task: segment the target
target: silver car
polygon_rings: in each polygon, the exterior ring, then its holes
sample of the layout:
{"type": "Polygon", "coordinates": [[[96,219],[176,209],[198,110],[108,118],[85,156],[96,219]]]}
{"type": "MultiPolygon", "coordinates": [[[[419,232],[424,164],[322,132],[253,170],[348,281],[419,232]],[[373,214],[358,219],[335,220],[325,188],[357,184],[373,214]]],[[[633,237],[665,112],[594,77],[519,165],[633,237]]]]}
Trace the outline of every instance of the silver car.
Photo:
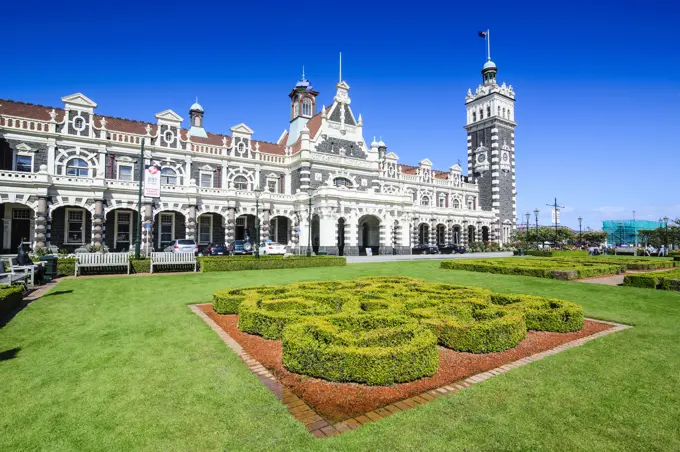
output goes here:
{"type": "Polygon", "coordinates": [[[165,252],[184,253],[198,253],[198,246],[194,239],[177,239],[170,243],[171,244],[164,249],[165,252]]]}

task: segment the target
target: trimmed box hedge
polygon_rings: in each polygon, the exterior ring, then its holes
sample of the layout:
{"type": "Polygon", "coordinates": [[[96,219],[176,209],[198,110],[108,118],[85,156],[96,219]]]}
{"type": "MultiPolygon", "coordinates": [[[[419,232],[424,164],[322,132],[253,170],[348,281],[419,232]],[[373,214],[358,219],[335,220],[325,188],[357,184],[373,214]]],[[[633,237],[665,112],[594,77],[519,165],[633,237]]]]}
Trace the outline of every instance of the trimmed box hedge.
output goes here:
{"type": "Polygon", "coordinates": [[[566,280],[585,278],[602,275],[619,273],[624,270],[623,266],[615,263],[611,264],[604,262],[593,263],[561,258],[506,258],[502,259],[479,259],[449,260],[441,262],[440,268],[447,269],[494,273],[498,274],[517,275],[566,280]]]}
{"type": "Polygon", "coordinates": [[[556,250],[552,251],[530,250],[525,250],[525,255],[529,256],[544,257],[585,257],[589,256],[589,252],[586,250],[556,250]]]}
{"type": "Polygon", "coordinates": [[[284,258],[281,256],[261,256],[259,258],[248,256],[228,256],[223,257],[204,257],[198,258],[200,267],[202,272],[227,271],[296,268],[319,267],[346,266],[346,259],[343,257],[327,256],[315,256],[311,257],[301,256],[297,256],[284,258]]]}
{"type": "Polygon", "coordinates": [[[23,299],[23,288],[20,286],[0,286],[0,317],[3,317],[11,312],[17,308],[21,303],[23,299]]]}
{"type": "Polygon", "coordinates": [[[680,270],[676,269],[671,271],[647,273],[648,274],[638,274],[626,275],[624,278],[624,286],[643,288],[659,289],[664,290],[680,291],[680,270]]]}
{"type": "Polygon", "coordinates": [[[579,330],[583,325],[583,313],[579,306],[569,302],[522,295],[498,295],[486,289],[423,281],[404,277],[372,277],[346,281],[319,281],[277,286],[252,287],[219,291],[213,294],[213,308],[219,314],[238,314],[238,326],[241,331],[271,339],[283,339],[284,364],[291,371],[335,381],[351,381],[369,384],[389,384],[421,378],[436,371],[436,361],[432,361],[433,352],[424,333],[430,332],[434,343],[454,350],[476,353],[500,352],[516,346],[525,337],[528,329],[563,332],[579,330]]]}

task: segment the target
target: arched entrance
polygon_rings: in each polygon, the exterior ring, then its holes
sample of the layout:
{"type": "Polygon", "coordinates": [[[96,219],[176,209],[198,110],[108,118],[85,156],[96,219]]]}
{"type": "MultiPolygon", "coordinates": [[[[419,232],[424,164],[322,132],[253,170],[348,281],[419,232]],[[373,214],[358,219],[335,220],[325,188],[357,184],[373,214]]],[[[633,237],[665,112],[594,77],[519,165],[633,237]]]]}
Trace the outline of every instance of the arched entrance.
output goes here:
{"type": "Polygon", "coordinates": [[[345,234],[346,220],[343,218],[339,218],[337,225],[337,238],[338,256],[344,256],[345,238],[345,234]]]}
{"type": "Polygon", "coordinates": [[[249,214],[248,214],[238,216],[235,220],[234,240],[248,240],[252,243],[255,243],[256,227],[256,216],[249,214]]]}
{"type": "Polygon", "coordinates": [[[474,226],[473,225],[469,225],[468,227],[467,234],[468,243],[474,243],[476,240],[475,234],[476,230],[474,226]]]}
{"type": "Polygon", "coordinates": [[[481,228],[482,234],[482,240],[484,243],[488,243],[489,241],[490,236],[489,235],[489,228],[488,226],[484,226],[481,228]]]}
{"type": "Polygon", "coordinates": [[[370,249],[372,254],[376,255],[379,254],[380,242],[380,219],[372,215],[367,215],[360,218],[358,223],[359,229],[359,255],[367,255],[366,249],[370,249]]]}
{"type": "Polygon", "coordinates": [[[320,240],[320,220],[318,215],[314,214],[312,217],[312,226],[311,230],[312,234],[312,252],[316,254],[319,250],[320,240]]]}
{"type": "Polygon", "coordinates": [[[461,244],[462,227],[459,225],[454,225],[453,228],[453,243],[457,245],[461,244]]]}
{"type": "Polygon", "coordinates": [[[429,225],[426,223],[421,223],[418,228],[418,244],[421,245],[425,245],[429,244],[429,225]]]}
{"type": "Polygon", "coordinates": [[[162,251],[176,239],[182,239],[186,238],[186,229],[185,218],[182,213],[175,211],[161,211],[155,215],[153,223],[153,246],[156,251],[162,251]]]}
{"type": "Polygon", "coordinates": [[[34,239],[34,210],[25,204],[9,202],[0,204],[0,217],[2,221],[3,228],[0,237],[0,250],[8,254],[16,254],[21,243],[30,246],[34,239]]]}
{"type": "Polygon", "coordinates": [[[82,207],[74,206],[63,206],[55,209],[51,213],[51,220],[50,243],[57,246],[60,249],[65,249],[72,253],[75,249],[84,247],[91,244],[92,236],[92,219],[90,211],[82,207]]]}
{"type": "Polygon", "coordinates": [[[275,242],[280,244],[287,245],[290,240],[290,221],[288,217],[282,216],[276,216],[270,219],[270,239],[275,242]]]}
{"type": "Polygon", "coordinates": [[[446,226],[443,224],[438,224],[436,227],[436,242],[437,246],[445,246],[446,244],[446,226]]]}
{"type": "Polygon", "coordinates": [[[121,252],[133,250],[135,245],[138,226],[138,214],[135,210],[121,208],[117,208],[108,211],[105,218],[104,235],[104,244],[110,251],[121,252]]]}

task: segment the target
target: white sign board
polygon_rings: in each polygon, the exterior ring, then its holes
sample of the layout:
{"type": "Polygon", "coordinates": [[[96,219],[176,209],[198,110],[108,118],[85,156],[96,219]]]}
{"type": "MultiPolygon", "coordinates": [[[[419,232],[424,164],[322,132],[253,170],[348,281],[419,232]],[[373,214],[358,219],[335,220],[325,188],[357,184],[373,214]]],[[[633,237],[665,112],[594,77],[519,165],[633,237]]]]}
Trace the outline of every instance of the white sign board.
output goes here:
{"type": "Polygon", "coordinates": [[[153,165],[147,165],[144,174],[144,197],[153,198],[160,198],[161,182],[161,170],[159,166],[153,165]]]}
{"type": "Polygon", "coordinates": [[[559,224],[560,222],[560,212],[558,208],[556,212],[555,208],[551,209],[552,217],[552,224],[559,224]]]}
{"type": "Polygon", "coordinates": [[[365,252],[366,250],[366,256],[372,256],[372,249],[367,247],[366,246],[365,252]]]}

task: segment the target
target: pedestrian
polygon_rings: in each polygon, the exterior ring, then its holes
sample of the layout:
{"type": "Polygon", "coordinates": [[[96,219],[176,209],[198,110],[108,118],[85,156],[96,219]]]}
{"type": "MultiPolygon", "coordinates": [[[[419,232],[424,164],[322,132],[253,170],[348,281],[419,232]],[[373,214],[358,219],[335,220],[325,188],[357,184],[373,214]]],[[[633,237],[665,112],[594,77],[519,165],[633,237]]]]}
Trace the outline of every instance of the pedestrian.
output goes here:
{"type": "Polygon", "coordinates": [[[665,249],[664,245],[661,245],[659,249],[658,256],[665,256],[665,249]]]}

